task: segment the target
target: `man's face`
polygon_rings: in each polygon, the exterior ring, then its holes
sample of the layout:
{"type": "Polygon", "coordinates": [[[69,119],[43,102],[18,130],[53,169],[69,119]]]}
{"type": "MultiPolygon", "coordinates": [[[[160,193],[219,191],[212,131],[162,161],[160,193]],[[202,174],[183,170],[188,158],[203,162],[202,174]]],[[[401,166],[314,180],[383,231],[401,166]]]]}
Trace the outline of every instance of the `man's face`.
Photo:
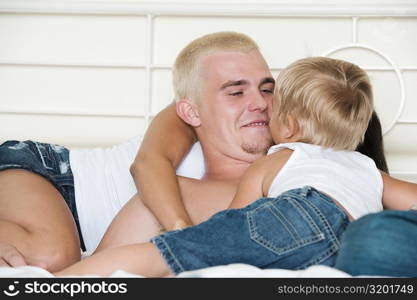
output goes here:
{"type": "Polygon", "coordinates": [[[252,161],[265,154],[272,141],[268,126],[269,117],[274,88],[274,80],[264,59],[257,49],[247,53],[233,52],[220,52],[209,55],[202,59],[200,66],[202,87],[199,100],[197,104],[201,125],[197,130],[200,140],[223,154],[242,160],[252,161]]]}

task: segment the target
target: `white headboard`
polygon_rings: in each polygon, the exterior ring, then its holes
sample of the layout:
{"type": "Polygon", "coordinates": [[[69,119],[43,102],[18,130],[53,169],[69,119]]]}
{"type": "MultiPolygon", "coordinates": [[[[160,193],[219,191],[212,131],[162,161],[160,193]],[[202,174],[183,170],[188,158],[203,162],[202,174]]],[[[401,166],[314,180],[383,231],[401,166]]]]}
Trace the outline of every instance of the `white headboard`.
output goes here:
{"type": "Polygon", "coordinates": [[[290,5],[277,1],[232,1],[228,3],[190,0],[178,4],[167,0],[156,3],[134,0],[126,1],[0,0],[0,141],[10,139],[32,139],[63,144],[70,147],[104,146],[118,143],[145,131],[150,119],[173,98],[170,69],[178,52],[191,40],[209,32],[231,30],[247,33],[258,42],[274,74],[294,60],[307,56],[325,55],[349,60],[358,64],[369,72],[373,84],[377,110],[383,123],[386,150],[390,169],[394,175],[417,182],[417,5],[411,1],[403,1],[401,5],[396,1],[349,1],[356,4],[329,5],[324,0],[310,1],[298,1],[290,5]]]}

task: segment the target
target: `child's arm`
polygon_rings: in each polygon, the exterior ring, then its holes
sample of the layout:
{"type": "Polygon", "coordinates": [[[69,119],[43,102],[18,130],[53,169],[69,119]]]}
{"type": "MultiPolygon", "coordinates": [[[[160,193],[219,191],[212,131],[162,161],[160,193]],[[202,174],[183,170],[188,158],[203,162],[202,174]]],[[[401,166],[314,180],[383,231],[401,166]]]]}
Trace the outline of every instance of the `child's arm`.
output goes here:
{"type": "Polygon", "coordinates": [[[163,110],[154,118],[149,127],[144,138],[137,155],[130,169],[140,196],[143,201],[155,215],[158,220],[166,230],[170,230],[177,229],[191,225],[192,223],[182,201],[175,171],[178,166],[196,140],[196,138],[193,128],[189,126],[177,116],[175,104],[172,104],[163,110]]]}
{"type": "Polygon", "coordinates": [[[117,270],[122,270],[147,277],[163,277],[171,274],[171,272],[167,264],[166,264],[159,251],[152,243],[144,243],[142,244],[134,244],[122,246],[114,248],[109,248],[97,253],[78,262],[58,272],[53,274],[57,276],[69,276],[92,275],[108,276],[117,270]]]}
{"type": "Polygon", "coordinates": [[[264,178],[264,170],[261,163],[258,161],[249,166],[248,168],[242,176],[239,182],[239,184],[236,192],[234,198],[228,208],[240,208],[244,207],[258,199],[263,196],[263,189],[262,189],[264,178]]]}
{"type": "Polygon", "coordinates": [[[417,205],[417,184],[409,182],[396,179],[381,171],[382,176],[384,185],[383,194],[383,204],[384,208],[388,209],[397,210],[406,210],[410,209],[413,205],[417,205]]]}
{"type": "Polygon", "coordinates": [[[260,198],[268,195],[269,188],[277,174],[289,159],[293,151],[289,149],[283,149],[278,152],[266,156],[259,159],[250,166],[248,168],[243,175],[240,180],[237,191],[234,198],[229,207],[230,208],[241,208],[251,203],[260,198]]]}

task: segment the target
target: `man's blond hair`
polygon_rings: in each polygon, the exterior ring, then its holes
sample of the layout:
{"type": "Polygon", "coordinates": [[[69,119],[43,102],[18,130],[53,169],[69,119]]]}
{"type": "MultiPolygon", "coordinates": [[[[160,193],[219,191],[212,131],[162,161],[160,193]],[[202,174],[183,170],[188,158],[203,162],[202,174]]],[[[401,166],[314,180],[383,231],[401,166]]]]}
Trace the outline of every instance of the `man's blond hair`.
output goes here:
{"type": "Polygon", "coordinates": [[[218,32],[216,33],[208,34],[194,40],[181,51],[177,57],[173,69],[173,84],[175,95],[175,100],[187,99],[194,100],[198,98],[201,88],[201,82],[200,63],[202,58],[207,56],[216,52],[241,52],[245,53],[258,48],[257,44],[249,37],[245,34],[234,32],[218,32]]]}
{"type": "Polygon", "coordinates": [[[274,116],[285,123],[289,114],[298,122],[302,142],[338,149],[354,150],[363,139],[365,133],[373,111],[373,103],[372,88],[367,75],[360,67],[346,61],[322,57],[312,57],[298,60],[280,72],[275,85],[274,106],[274,116]]]}

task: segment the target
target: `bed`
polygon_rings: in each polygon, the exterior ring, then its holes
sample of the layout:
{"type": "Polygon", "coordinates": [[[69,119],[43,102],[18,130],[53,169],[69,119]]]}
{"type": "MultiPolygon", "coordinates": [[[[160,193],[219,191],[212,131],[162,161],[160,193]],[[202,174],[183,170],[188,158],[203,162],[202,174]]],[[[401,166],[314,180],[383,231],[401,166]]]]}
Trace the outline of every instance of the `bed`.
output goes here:
{"type": "MultiPolygon", "coordinates": [[[[251,1],[199,4],[194,1],[183,3],[161,2],[157,4],[140,1],[93,3],[89,1],[53,1],[37,1],[36,5],[28,1],[15,0],[0,2],[0,44],[5,45],[0,51],[0,142],[9,139],[32,139],[61,144],[73,148],[106,147],[120,143],[145,132],[147,126],[157,112],[167,105],[173,97],[170,72],[172,63],[179,50],[192,39],[205,33],[223,30],[234,30],[246,33],[257,40],[275,76],[282,68],[295,59],[307,56],[319,55],[345,59],[357,63],[369,73],[375,90],[376,108],[383,126],[386,152],[391,175],[417,183],[417,107],[415,82],[417,78],[417,8],[415,4],[394,5],[382,4],[329,6],[318,0],[314,6],[301,3],[291,5],[269,2],[262,7],[251,1]]],[[[350,277],[344,273],[329,267],[314,266],[302,271],[276,270],[261,270],[252,266],[238,264],[182,273],[178,277],[350,277]]],[[[34,267],[0,268],[0,277],[51,277],[50,272],[34,267]]],[[[111,275],[116,277],[137,276],[120,270],[111,275]]]]}
{"type": "MultiPolygon", "coordinates": [[[[184,272],[177,275],[176,278],[255,278],[253,277],[262,278],[310,278],[314,277],[321,278],[349,278],[353,276],[331,267],[315,265],[303,270],[269,269],[265,270],[246,264],[230,264],[230,265],[210,267],[193,271],[184,272]]],[[[0,277],[12,277],[16,278],[23,277],[51,278],[55,276],[46,270],[32,266],[24,266],[15,268],[5,267],[0,267],[0,277]]],[[[127,272],[123,270],[117,270],[108,277],[111,278],[144,278],[143,276],[127,272]]],[[[93,273],[80,277],[94,277],[98,278],[101,277],[93,273]]]]}

